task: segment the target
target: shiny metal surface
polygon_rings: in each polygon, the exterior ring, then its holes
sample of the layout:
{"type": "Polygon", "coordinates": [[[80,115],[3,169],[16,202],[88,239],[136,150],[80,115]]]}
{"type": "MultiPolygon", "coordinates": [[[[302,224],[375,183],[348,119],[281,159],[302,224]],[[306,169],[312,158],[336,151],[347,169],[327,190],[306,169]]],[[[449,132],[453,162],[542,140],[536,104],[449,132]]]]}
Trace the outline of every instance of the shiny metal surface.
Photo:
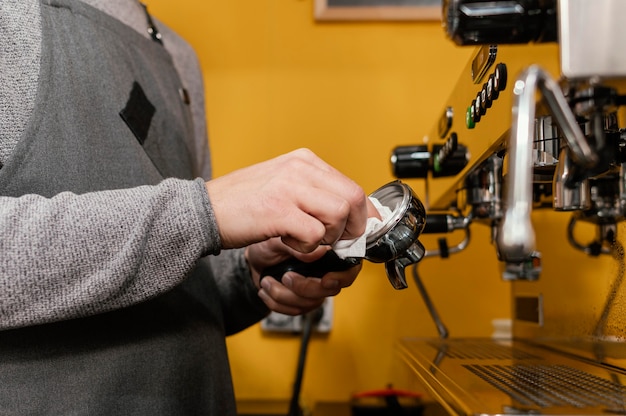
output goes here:
{"type": "Polygon", "coordinates": [[[395,181],[385,185],[372,193],[371,196],[375,198],[384,206],[388,207],[393,214],[380,229],[368,236],[365,259],[377,263],[385,263],[386,272],[391,283],[396,289],[406,288],[407,285],[404,268],[421,260],[426,251],[418,239],[425,225],[426,217],[425,208],[409,186],[399,181],[395,181]]]}
{"type": "Polygon", "coordinates": [[[425,210],[423,205],[408,185],[400,181],[395,181],[382,186],[369,195],[376,199],[384,206],[390,209],[392,214],[383,226],[367,237],[368,260],[375,262],[383,262],[395,258],[413,242],[405,237],[403,226],[408,228],[416,238],[421,232],[425,224],[425,210]]]}
{"type": "Polygon", "coordinates": [[[571,355],[560,353],[551,346],[516,340],[482,338],[455,339],[451,340],[414,338],[401,340],[398,345],[399,354],[429,389],[431,394],[440,400],[449,413],[455,415],[551,414],[568,415],[601,415],[626,413],[626,373],[601,362],[596,363],[571,355]]]}
{"type": "MultiPolygon", "coordinates": [[[[557,127],[553,121],[551,116],[541,116],[537,118],[535,125],[535,134],[536,140],[533,146],[533,164],[535,168],[550,168],[557,165],[560,151],[560,146],[559,133],[557,127]]],[[[548,181],[553,180],[550,174],[548,181]]]]}
{"type": "Polygon", "coordinates": [[[508,149],[509,153],[509,172],[507,185],[506,209],[497,238],[498,251],[502,260],[515,263],[525,262],[536,251],[534,230],[531,223],[533,167],[532,152],[534,138],[537,100],[537,92],[541,92],[549,108],[569,145],[572,156],[580,166],[591,167],[597,162],[597,155],[592,152],[580,127],[559,86],[546,71],[536,65],[531,65],[519,76],[514,85],[513,92],[512,120],[511,133],[508,149]]]}
{"type": "Polygon", "coordinates": [[[624,39],[626,39],[626,26],[622,20],[626,13],[626,3],[622,0],[558,0],[559,26],[560,57],[563,74],[569,78],[588,78],[592,77],[609,78],[626,76],[626,54],[622,53],[624,39]]]}
{"type": "Polygon", "coordinates": [[[553,207],[555,210],[562,211],[587,210],[591,208],[590,190],[589,183],[587,179],[580,181],[574,186],[566,186],[566,182],[571,176],[571,172],[573,163],[569,154],[566,149],[562,149],[559,156],[559,163],[554,176],[553,189],[554,196],[553,201],[553,207]]]}
{"type": "MultiPolygon", "coordinates": [[[[493,100],[487,113],[472,129],[466,126],[464,118],[468,108],[480,89],[472,80],[472,63],[470,59],[453,88],[453,92],[444,105],[453,109],[454,119],[450,131],[458,134],[458,142],[468,147],[470,158],[466,167],[454,177],[429,178],[429,195],[424,201],[428,202],[427,210],[447,210],[460,194],[457,190],[465,188],[465,178],[479,165],[505,147],[511,125],[512,105],[511,80],[504,91],[500,92],[497,99],[493,100]]],[[[541,62],[543,68],[556,78],[559,74],[558,63],[558,49],[556,44],[539,44],[537,45],[499,45],[496,62],[502,62],[506,64],[509,78],[514,79],[532,62],[541,62]]],[[[428,141],[434,144],[439,142],[438,123],[427,134],[428,141]]],[[[482,81],[488,84],[488,79],[482,81]]]]}
{"type": "MultiPolygon", "coordinates": [[[[456,115],[451,128],[471,156],[468,165],[454,178],[428,178],[428,211],[439,211],[459,207],[466,211],[475,207],[484,187],[470,187],[472,177],[480,178],[474,183],[487,184],[480,172],[493,157],[503,158],[502,215],[486,210],[485,220],[497,231],[495,238],[504,278],[511,280],[512,326],[513,340],[472,339],[424,339],[404,339],[399,344],[400,355],[434,397],[452,414],[467,415],[537,414],[579,415],[626,414],[626,277],[624,237],[616,238],[626,212],[624,151],[626,56],[619,46],[626,37],[626,26],[621,21],[626,12],[625,0],[558,0],[560,19],[559,45],[498,45],[496,63],[507,66],[508,84],[481,117],[471,117],[479,90],[473,81],[470,60],[445,104],[456,115]],[[559,127],[557,134],[545,131],[547,116],[559,127]],[[556,140],[548,152],[545,148],[546,140],[556,140]],[[614,87],[619,100],[614,100],[609,90],[614,87]],[[465,124],[458,114],[468,114],[465,124]],[[553,175],[554,188],[547,189],[553,175]]],[[[438,141],[436,123],[427,138],[438,141]]],[[[488,79],[482,87],[489,93],[488,79]]],[[[481,7],[494,3],[484,0],[481,7]]],[[[499,190],[492,200],[498,202],[499,190]]]]}
{"type": "Polygon", "coordinates": [[[470,208],[471,216],[473,220],[487,219],[489,220],[501,218],[503,214],[502,199],[502,173],[503,163],[502,156],[493,155],[475,168],[467,177],[465,181],[466,197],[466,201],[470,208]]]}

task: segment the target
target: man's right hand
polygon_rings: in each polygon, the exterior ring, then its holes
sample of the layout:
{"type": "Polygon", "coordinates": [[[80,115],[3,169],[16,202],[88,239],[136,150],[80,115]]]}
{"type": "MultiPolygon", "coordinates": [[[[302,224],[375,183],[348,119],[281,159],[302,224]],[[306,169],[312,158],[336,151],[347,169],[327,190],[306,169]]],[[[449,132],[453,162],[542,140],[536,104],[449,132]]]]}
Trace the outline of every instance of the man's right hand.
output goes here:
{"type": "Polygon", "coordinates": [[[295,250],[304,253],[312,252],[321,244],[331,244],[340,239],[356,238],[364,233],[368,215],[377,215],[377,210],[371,203],[361,187],[322,160],[309,150],[300,149],[264,162],[241,169],[207,182],[206,186],[217,223],[222,245],[224,249],[242,247],[279,236],[284,243],[295,250]]]}

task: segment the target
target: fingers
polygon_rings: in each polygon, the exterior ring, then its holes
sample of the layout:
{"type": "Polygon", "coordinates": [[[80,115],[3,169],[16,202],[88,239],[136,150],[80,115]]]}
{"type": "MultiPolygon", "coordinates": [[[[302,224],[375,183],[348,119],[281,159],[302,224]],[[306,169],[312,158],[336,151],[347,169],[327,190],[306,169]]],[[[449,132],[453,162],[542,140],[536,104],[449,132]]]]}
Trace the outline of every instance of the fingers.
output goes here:
{"type": "MultiPolygon", "coordinates": [[[[377,216],[377,210],[371,203],[360,186],[317,157],[312,157],[311,164],[320,171],[310,175],[311,185],[317,190],[324,191],[324,193],[309,195],[315,197],[324,197],[324,199],[317,199],[307,206],[318,208],[308,212],[324,223],[328,234],[324,242],[330,244],[339,239],[351,239],[361,236],[365,230],[365,226],[369,213],[372,208],[377,216]],[[334,222],[341,218],[341,223],[334,222]]],[[[309,160],[308,156],[310,152],[304,152],[305,159],[309,160]]]]}
{"type": "MultiPolygon", "coordinates": [[[[300,297],[288,289],[279,282],[272,278],[267,277],[261,280],[261,290],[257,293],[270,310],[289,315],[299,315],[315,309],[323,303],[325,297],[315,298],[300,297]]],[[[289,279],[282,278],[287,282],[289,279]]]]}
{"type": "Polygon", "coordinates": [[[292,271],[284,274],[280,282],[269,276],[261,278],[265,269],[278,263],[289,257],[294,257],[302,261],[309,262],[315,261],[324,256],[329,248],[325,246],[319,247],[310,253],[304,254],[297,252],[281,243],[280,239],[275,238],[246,247],[244,254],[250,268],[253,281],[259,288],[259,296],[270,309],[285,314],[296,315],[304,313],[319,307],[326,297],[337,295],[343,289],[353,284],[362,267],[360,263],[344,271],[327,273],[321,278],[306,277],[292,271]]]}
{"type": "Polygon", "coordinates": [[[345,272],[332,272],[325,275],[322,279],[316,278],[308,278],[293,272],[286,273],[282,279],[282,283],[268,277],[261,280],[261,289],[258,294],[270,309],[281,313],[293,315],[301,314],[319,307],[325,298],[339,294],[342,289],[351,285],[362,267],[359,265],[345,272]]]}
{"type": "Polygon", "coordinates": [[[268,161],[237,171],[205,183],[224,249],[240,247],[279,236],[285,244],[300,252],[309,252],[321,244],[331,244],[340,239],[356,238],[364,233],[370,206],[369,201],[361,187],[309,151],[301,149],[268,161]]]}
{"type": "Polygon", "coordinates": [[[301,149],[284,156],[289,160],[285,162],[290,173],[286,178],[286,182],[278,187],[286,190],[279,195],[271,194],[272,198],[266,201],[271,207],[279,207],[284,205],[283,197],[287,196],[292,199],[293,205],[285,204],[290,209],[283,217],[288,228],[283,236],[283,241],[291,247],[301,252],[307,252],[320,244],[331,244],[340,239],[349,239],[361,236],[365,230],[370,202],[361,187],[306,149],[301,149]]]}
{"type": "Polygon", "coordinates": [[[291,216],[284,219],[286,228],[283,240],[287,245],[300,252],[308,253],[321,244],[332,244],[346,234],[349,224],[351,220],[351,213],[353,209],[345,199],[325,189],[317,189],[313,190],[307,189],[294,189],[294,194],[298,192],[297,204],[293,212],[286,214],[291,216]]]}

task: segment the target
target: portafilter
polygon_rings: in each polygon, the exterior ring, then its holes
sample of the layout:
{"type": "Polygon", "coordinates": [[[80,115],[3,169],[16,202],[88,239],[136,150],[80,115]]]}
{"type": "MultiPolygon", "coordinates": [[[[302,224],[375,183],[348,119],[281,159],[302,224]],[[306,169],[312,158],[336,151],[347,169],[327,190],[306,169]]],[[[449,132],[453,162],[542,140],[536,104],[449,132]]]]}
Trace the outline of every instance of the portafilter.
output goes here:
{"type": "Polygon", "coordinates": [[[382,205],[390,209],[392,214],[384,220],[384,224],[366,237],[366,251],[364,257],[355,257],[339,258],[334,251],[330,250],[318,260],[311,262],[305,262],[292,258],[264,270],[261,277],[270,276],[280,281],[285,272],[292,271],[308,277],[321,277],[332,271],[344,271],[359,264],[364,259],[374,263],[384,263],[387,275],[392,286],[396,289],[403,289],[407,287],[405,275],[405,268],[420,261],[424,255],[425,249],[418,239],[425,225],[426,217],[424,206],[408,185],[399,181],[393,181],[383,186],[371,193],[370,197],[377,199],[382,205]]]}

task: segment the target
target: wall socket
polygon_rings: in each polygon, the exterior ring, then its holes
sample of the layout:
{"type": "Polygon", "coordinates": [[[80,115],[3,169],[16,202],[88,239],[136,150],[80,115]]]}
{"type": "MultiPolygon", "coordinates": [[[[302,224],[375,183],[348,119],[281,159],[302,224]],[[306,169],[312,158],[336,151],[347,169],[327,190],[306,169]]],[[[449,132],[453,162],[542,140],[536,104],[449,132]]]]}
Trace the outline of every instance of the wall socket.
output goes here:
{"type": "MultiPolygon", "coordinates": [[[[294,316],[282,314],[275,312],[271,312],[268,316],[261,321],[261,326],[262,330],[267,332],[286,333],[300,334],[303,330],[304,318],[302,315],[294,316]]],[[[319,333],[326,333],[330,332],[332,326],[333,310],[333,298],[329,296],[324,302],[320,308],[322,308],[322,316],[319,322],[315,323],[313,327],[313,331],[319,333]]]]}

